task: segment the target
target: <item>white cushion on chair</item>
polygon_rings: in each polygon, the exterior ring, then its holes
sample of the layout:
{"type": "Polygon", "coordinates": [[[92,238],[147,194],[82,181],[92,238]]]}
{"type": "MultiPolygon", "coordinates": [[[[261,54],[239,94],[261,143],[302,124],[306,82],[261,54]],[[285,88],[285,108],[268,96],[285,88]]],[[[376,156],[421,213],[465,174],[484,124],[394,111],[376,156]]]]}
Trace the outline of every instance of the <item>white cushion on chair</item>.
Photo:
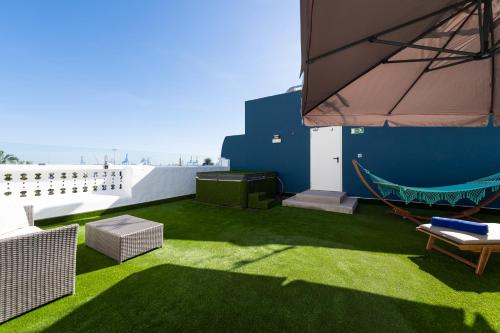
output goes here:
{"type": "Polygon", "coordinates": [[[0,240],[3,239],[25,235],[39,232],[43,231],[43,230],[35,226],[30,226],[28,227],[15,229],[15,230],[5,233],[0,235],[0,240]]]}
{"type": "Polygon", "coordinates": [[[26,212],[23,206],[18,204],[8,204],[2,203],[0,206],[0,235],[11,232],[17,229],[26,228],[30,226],[26,212]]]}
{"type": "Polygon", "coordinates": [[[487,235],[482,235],[463,231],[440,227],[433,226],[430,224],[424,224],[417,227],[439,236],[446,238],[455,242],[459,244],[500,244],[500,224],[496,223],[487,223],[489,231],[487,235]]]}

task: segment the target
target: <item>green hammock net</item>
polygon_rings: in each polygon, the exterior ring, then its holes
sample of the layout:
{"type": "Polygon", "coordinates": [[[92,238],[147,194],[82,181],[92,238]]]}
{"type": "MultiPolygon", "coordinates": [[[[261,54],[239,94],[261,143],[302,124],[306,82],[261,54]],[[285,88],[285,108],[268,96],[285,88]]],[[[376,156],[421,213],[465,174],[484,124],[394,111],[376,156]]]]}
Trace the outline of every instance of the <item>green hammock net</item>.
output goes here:
{"type": "Polygon", "coordinates": [[[404,186],[393,183],[375,175],[358,163],[356,164],[369,176],[371,180],[377,187],[382,196],[385,198],[391,195],[397,196],[407,204],[413,201],[419,201],[431,205],[443,200],[453,206],[460,200],[467,199],[473,202],[477,205],[484,199],[488,191],[495,192],[499,190],[500,186],[500,173],[499,173],[462,184],[437,187],[427,187],[429,188],[404,186]]]}

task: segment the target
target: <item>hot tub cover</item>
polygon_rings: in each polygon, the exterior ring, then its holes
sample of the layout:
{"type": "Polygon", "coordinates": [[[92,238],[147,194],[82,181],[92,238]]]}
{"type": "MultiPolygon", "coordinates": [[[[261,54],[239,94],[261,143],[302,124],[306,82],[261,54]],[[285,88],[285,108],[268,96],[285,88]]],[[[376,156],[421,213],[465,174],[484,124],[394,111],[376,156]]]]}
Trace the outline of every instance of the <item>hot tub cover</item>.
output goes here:
{"type": "Polygon", "coordinates": [[[213,171],[209,172],[197,172],[197,178],[201,180],[206,180],[229,181],[249,181],[260,180],[270,178],[275,178],[278,174],[275,172],[258,172],[260,171],[252,172],[236,172],[213,171]]]}

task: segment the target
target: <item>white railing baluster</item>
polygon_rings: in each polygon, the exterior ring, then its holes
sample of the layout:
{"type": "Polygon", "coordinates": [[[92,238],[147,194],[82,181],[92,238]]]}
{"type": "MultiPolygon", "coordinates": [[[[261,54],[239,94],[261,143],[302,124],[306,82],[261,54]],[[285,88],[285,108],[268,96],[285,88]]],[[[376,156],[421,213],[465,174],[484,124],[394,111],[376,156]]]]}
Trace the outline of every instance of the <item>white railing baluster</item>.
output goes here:
{"type": "Polygon", "coordinates": [[[59,167],[41,166],[31,165],[27,166],[9,165],[3,165],[0,169],[0,198],[12,198],[53,197],[75,195],[106,194],[117,195],[126,190],[124,187],[124,168],[104,169],[98,166],[90,167],[67,166],[59,167]]]}

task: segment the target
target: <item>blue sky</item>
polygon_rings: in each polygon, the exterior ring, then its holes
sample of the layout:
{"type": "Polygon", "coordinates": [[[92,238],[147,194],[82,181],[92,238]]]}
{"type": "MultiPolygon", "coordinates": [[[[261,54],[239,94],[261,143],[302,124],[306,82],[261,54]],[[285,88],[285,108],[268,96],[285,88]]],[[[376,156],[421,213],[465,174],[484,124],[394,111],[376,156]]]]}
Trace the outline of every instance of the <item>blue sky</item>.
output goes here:
{"type": "Polygon", "coordinates": [[[76,1],[60,0],[1,0],[0,7],[0,109],[1,122],[0,141],[103,148],[111,147],[151,151],[219,154],[223,138],[227,135],[244,133],[244,101],[283,92],[289,87],[300,83],[300,29],[298,0],[243,0],[239,1],[95,0],[76,1]]]}

